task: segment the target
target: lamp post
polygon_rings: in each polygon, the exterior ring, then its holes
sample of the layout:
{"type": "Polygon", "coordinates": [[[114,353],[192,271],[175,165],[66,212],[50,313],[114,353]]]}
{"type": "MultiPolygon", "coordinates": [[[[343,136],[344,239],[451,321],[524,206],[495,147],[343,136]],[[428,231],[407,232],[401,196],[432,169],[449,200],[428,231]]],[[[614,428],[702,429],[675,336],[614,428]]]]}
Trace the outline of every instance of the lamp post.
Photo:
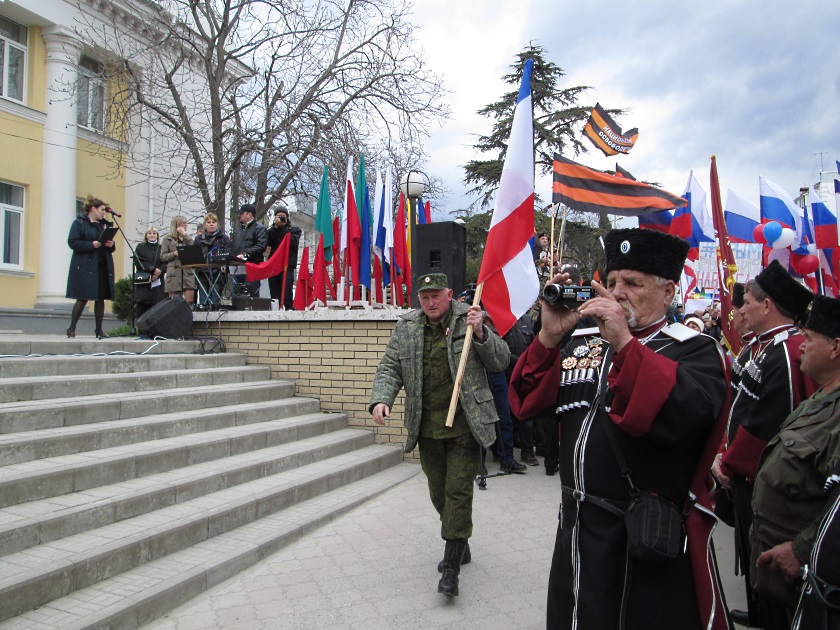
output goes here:
{"type": "MultiPolygon", "coordinates": [[[[413,253],[415,229],[417,222],[417,212],[420,210],[421,198],[427,186],[428,179],[422,171],[410,170],[400,179],[400,191],[407,197],[408,215],[407,220],[408,224],[407,231],[407,239],[411,246],[408,253],[413,258],[413,253]]],[[[408,296],[409,305],[416,306],[413,296],[408,296]]]]}

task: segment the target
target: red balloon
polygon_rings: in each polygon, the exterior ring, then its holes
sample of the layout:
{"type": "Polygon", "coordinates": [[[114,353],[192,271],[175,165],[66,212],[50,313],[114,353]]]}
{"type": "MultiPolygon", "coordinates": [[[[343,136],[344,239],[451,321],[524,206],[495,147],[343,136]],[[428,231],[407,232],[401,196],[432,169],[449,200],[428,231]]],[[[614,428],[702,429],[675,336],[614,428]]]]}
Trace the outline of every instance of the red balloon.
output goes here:
{"type": "Polygon", "coordinates": [[[763,233],[763,225],[759,223],[754,229],[752,235],[755,242],[759,244],[766,244],[766,240],[763,233]]]}
{"type": "Polygon", "coordinates": [[[807,255],[800,259],[797,266],[797,270],[800,275],[807,275],[816,272],[820,266],[820,262],[817,256],[813,255],[807,255]]]}

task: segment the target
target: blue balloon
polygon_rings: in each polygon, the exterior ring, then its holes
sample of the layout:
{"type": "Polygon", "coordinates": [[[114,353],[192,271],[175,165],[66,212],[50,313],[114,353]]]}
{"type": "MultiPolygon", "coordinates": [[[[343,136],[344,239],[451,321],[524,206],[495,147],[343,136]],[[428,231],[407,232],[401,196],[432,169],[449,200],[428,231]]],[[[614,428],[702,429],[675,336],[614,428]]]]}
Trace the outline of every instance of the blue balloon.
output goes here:
{"type": "Polygon", "coordinates": [[[763,235],[768,246],[771,246],[782,234],[782,225],[774,220],[764,225],[763,230],[763,235]]]}

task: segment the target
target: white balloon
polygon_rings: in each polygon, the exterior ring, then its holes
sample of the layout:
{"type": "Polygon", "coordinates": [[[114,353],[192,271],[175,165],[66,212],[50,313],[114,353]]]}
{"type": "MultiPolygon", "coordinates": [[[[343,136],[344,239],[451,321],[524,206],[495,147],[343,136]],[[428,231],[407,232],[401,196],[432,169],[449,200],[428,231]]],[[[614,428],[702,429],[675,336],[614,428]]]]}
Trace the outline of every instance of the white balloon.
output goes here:
{"type": "Polygon", "coordinates": [[[772,245],[772,249],[783,249],[789,247],[794,244],[795,238],[796,238],[795,233],[792,229],[788,228],[783,228],[782,234],[772,245]]]}

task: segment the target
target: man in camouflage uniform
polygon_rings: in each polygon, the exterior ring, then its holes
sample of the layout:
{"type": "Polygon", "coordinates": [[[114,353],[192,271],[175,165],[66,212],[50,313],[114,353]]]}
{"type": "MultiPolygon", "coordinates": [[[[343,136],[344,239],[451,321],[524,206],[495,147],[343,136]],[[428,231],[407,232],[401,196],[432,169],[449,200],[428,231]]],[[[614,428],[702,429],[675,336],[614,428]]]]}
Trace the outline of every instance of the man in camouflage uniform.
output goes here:
{"type": "Polygon", "coordinates": [[[441,519],[441,534],[446,543],[438,592],[457,597],[460,566],[470,560],[468,540],[472,534],[473,481],[480,469],[480,446],[489,447],[495,439],[494,423],[499,421],[485,371],[502,371],[507,367],[510,355],[507,345],[484,324],[481,308],[453,301],[446,274],[435,273],[419,278],[418,296],[421,310],[408,313],[399,320],[379,364],[373,385],[369,410],[378,424],[384,424],[400,389],[405,388],[405,426],[408,432],[405,452],[410,452],[419,444],[421,465],[427,477],[431,500],[441,519]],[[445,426],[451,397],[468,325],[475,327],[452,428],[445,426]]]}

